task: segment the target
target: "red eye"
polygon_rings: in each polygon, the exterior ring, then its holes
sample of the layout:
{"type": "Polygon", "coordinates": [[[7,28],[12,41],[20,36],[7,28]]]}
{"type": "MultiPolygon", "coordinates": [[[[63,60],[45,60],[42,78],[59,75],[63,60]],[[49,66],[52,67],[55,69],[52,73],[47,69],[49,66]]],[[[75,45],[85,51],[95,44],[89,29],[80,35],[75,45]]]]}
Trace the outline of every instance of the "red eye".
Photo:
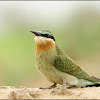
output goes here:
{"type": "Polygon", "coordinates": [[[50,38],[50,35],[49,35],[46,37],[50,38]]]}

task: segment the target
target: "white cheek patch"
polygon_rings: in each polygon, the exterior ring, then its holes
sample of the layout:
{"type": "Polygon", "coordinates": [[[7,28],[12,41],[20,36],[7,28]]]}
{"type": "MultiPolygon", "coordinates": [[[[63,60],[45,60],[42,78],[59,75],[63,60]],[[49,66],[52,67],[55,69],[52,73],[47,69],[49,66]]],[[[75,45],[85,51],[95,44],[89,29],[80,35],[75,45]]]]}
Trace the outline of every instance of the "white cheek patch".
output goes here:
{"type": "Polygon", "coordinates": [[[51,41],[55,43],[52,39],[44,37],[39,36],[35,36],[35,38],[34,38],[36,43],[46,43],[46,40],[51,41]]]}
{"type": "Polygon", "coordinates": [[[34,38],[36,43],[46,43],[45,40],[47,39],[43,38],[45,37],[35,36],[35,38],[34,38]]]}

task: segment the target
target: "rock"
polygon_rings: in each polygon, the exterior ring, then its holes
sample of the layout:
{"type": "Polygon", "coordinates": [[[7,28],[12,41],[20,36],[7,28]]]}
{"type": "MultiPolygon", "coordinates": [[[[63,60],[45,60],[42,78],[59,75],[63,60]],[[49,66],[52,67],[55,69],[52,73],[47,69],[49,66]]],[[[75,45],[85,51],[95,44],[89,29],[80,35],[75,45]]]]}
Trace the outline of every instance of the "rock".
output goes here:
{"type": "Polygon", "coordinates": [[[53,89],[42,89],[44,90],[37,88],[28,88],[21,86],[20,88],[16,88],[11,86],[0,86],[0,99],[100,99],[100,87],[94,87],[78,88],[72,88],[66,89],[64,90],[55,88],[53,89]]]}

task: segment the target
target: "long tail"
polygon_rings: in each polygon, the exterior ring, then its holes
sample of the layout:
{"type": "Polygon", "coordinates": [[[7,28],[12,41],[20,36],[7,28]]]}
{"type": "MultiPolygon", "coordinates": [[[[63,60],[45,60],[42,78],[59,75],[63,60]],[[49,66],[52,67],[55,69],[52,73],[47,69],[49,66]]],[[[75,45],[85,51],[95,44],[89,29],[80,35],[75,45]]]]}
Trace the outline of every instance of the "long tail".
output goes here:
{"type": "Polygon", "coordinates": [[[99,81],[100,81],[100,79],[93,76],[90,76],[93,78],[99,81]]]}
{"type": "Polygon", "coordinates": [[[95,83],[91,85],[87,85],[86,87],[90,87],[94,86],[99,87],[100,86],[100,82],[96,82],[99,81],[100,81],[100,79],[93,76],[90,76],[94,79],[98,81],[92,83],[95,83]]]}
{"type": "Polygon", "coordinates": [[[100,85],[100,84],[96,84],[92,85],[86,85],[86,87],[90,87],[94,86],[99,87],[100,85]]]}

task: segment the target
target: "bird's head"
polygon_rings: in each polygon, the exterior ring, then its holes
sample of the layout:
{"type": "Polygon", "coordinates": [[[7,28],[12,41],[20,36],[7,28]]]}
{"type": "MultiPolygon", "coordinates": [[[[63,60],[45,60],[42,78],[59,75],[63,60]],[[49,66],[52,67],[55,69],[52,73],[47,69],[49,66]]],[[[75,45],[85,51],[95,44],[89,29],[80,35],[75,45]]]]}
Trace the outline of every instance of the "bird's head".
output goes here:
{"type": "Polygon", "coordinates": [[[53,35],[50,31],[46,30],[42,30],[38,31],[29,31],[35,34],[35,39],[36,45],[39,51],[43,51],[48,50],[54,47],[55,45],[55,39],[53,35]]]}

